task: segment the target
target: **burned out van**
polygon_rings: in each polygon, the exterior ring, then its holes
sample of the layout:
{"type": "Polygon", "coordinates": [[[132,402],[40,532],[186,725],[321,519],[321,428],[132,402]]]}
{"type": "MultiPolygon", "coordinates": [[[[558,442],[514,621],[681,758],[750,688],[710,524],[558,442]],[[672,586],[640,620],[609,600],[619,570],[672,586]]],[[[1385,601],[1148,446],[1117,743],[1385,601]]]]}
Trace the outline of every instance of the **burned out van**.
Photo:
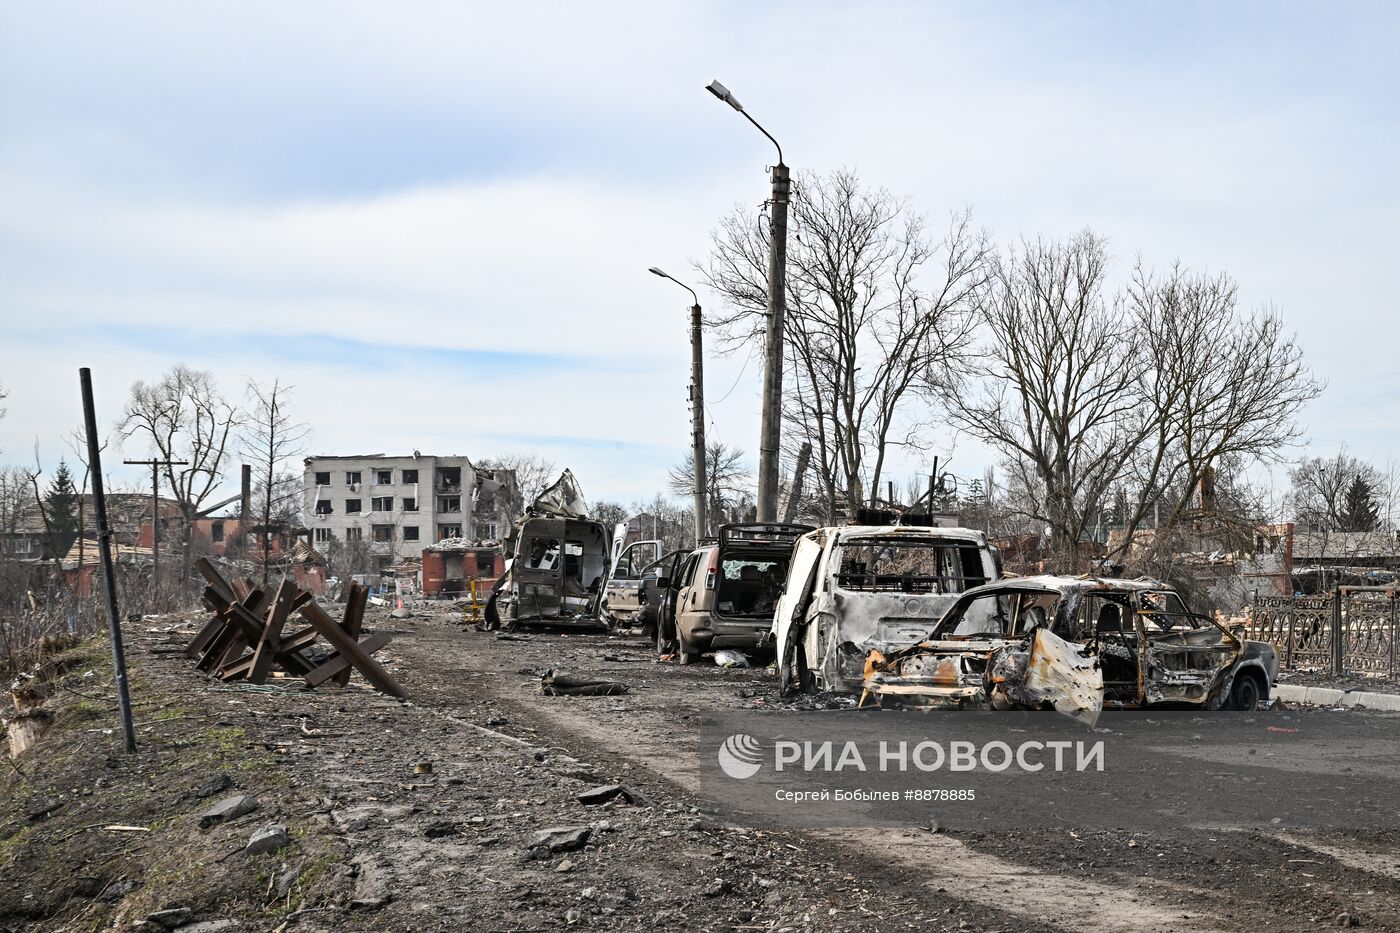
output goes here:
{"type": "Polygon", "coordinates": [[[872,650],[889,653],[923,640],[962,591],[996,580],[999,574],[997,556],[981,531],[949,527],[870,525],[820,528],[803,535],[796,544],[783,593],[774,611],[771,634],[778,655],[780,690],[817,690],[847,693],[861,689],[865,660],[872,650]]]}
{"type": "Polygon", "coordinates": [[[507,569],[487,603],[486,617],[489,627],[539,624],[594,626],[603,625],[600,608],[610,563],[610,535],[607,525],[589,518],[586,503],[571,472],[566,470],[557,482],[538,497],[515,527],[515,548],[507,569]]]}

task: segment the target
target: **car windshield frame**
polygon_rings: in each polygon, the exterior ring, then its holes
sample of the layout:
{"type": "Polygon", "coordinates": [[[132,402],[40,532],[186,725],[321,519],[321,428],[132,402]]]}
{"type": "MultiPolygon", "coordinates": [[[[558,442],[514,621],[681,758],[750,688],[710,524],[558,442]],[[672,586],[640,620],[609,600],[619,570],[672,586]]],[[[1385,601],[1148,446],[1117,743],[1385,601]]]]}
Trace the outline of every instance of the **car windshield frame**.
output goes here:
{"type": "Polygon", "coordinates": [[[983,549],[977,542],[937,535],[922,536],[868,533],[841,539],[834,544],[829,561],[829,585],[833,591],[856,596],[881,595],[957,597],[970,590],[990,582],[983,557],[983,549]],[[936,559],[941,565],[950,552],[955,566],[947,568],[939,565],[937,574],[897,574],[845,569],[852,551],[859,548],[879,549],[884,547],[933,550],[938,552],[936,559]],[[978,576],[969,576],[963,564],[965,550],[972,552],[978,564],[978,576]],[[857,580],[869,581],[867,585],[851,585],[857,580]]]}
{"type": "MultiPolygon", "coordinates": [[[[930,639],[978,639],[987,640],[1020,638],[1035,627],[1043,627],[1053,629],[1062,609],[1067,594],[1053,588],[1028,586],[997,586],[963,594],[937,622],[930,635],[930,639]],[[976,601],[990,599],[1017,598],[1018,604],[1007,607],[1012,631],[1007,633],[1005,625],[1000,632],[977,632],[957,633],[956,630],[966,616],[967,609],[976,601]],[[1026,609],[1044,610],[1039,621],[1023,629],[1021,627],[1026,609]],[[1050,606],[1020,606],[1019,601],[1026,596],[1035,597],[1038,601],[1049,600],[1050,606]]],[[[998,606],[998,613],[1003,612],[1003,607],[998,606]]]]}

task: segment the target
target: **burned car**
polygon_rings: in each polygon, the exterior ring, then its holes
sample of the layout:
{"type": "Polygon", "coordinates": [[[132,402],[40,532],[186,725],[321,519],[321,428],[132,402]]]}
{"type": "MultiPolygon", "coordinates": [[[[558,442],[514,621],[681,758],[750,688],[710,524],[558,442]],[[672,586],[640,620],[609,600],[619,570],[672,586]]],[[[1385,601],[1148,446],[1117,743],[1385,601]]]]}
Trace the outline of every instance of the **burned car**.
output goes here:
{"type": "Polygon", "coordinates": [[[924,639],[961,592],[997,579],[999,575],[997,555],[980,530],[936,526],[860,525],[816,529],[803,536],[797,544],[783,593],[773,614],[771,634],[778,655],[780,689],[855,692],[863,685],[865,660],[871,651],[891,652],[924,639]]]}
{"type": "Polygon", "coordinates": [[[1244,640],[1209,617],[1189,612],[1178,593],[1156,581],[1040,576],[1007,580],[964,592],[923,642],[889,654],[873,651],[866,661],[865,697],[883,705],[916,705],[948,708],[1053,709],[1093,720],[1102,708],[1186,707],[1251,710],[1266,698],[1277,674],[1277,657],[1269,644],[1244,640]]]}
{"type": "Polygon", "coordinates": [[[488,627],[538,624],[603,626],[599,610],[609,566],[610,533],[605,524],[589,519],[587,506],[573,474],[566,469],[559,479],[536,499],[516,525],[514,555],[488,600],[485,612],[488,627]]]}

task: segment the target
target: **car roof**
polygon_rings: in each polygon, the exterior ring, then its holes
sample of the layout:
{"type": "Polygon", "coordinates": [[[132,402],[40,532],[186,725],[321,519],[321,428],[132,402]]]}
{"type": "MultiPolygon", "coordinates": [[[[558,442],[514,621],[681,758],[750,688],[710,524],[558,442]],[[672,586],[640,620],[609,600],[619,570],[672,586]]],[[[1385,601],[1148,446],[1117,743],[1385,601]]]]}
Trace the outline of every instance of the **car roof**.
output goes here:
{"type": "Polygon", "coordinates": [[[962,596],[1000,590],[1032,590],[1051,591],[1066,595],[1076,592],[1098,591],[1115,592],[1174,591],[1171,587],[1151,578],[1128,579],[1043,574],[1023,577],[1009,577],[963,591],[962,596]]]}
{"type": "Polygon", "coordinates": [[[807,534],[827,533],[833,535],[837,542],[848,539],[866,537],[948,539],[980,544],[985,542],[985,534],[981,530],[959,527],[880,525],[845,525],[817,529],[807,534]]]}

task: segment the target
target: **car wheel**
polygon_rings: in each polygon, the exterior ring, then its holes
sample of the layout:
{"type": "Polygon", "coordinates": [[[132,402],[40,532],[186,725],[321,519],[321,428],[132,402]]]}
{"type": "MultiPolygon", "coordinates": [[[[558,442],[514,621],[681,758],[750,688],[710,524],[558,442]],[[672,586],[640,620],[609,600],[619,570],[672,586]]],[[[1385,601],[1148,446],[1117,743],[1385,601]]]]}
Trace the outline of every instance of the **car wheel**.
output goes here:
{"type": "Polygon", "coordinates": [[[658,621],[655,633],[655,641],[658,657],[663,657],[676,653],[676,640],[673,628],[658,621]]]}
{"type": "Polygon", "coordinates": [[[1264,697],[1264,692],[1261,688],[1258,678],[1251,673],[1241,673],[1235,677],[1231,688],[1230,701],[1230,709],[1238,711],[1252,711],[1258,708],[1259,703],[1264,697]]]}

